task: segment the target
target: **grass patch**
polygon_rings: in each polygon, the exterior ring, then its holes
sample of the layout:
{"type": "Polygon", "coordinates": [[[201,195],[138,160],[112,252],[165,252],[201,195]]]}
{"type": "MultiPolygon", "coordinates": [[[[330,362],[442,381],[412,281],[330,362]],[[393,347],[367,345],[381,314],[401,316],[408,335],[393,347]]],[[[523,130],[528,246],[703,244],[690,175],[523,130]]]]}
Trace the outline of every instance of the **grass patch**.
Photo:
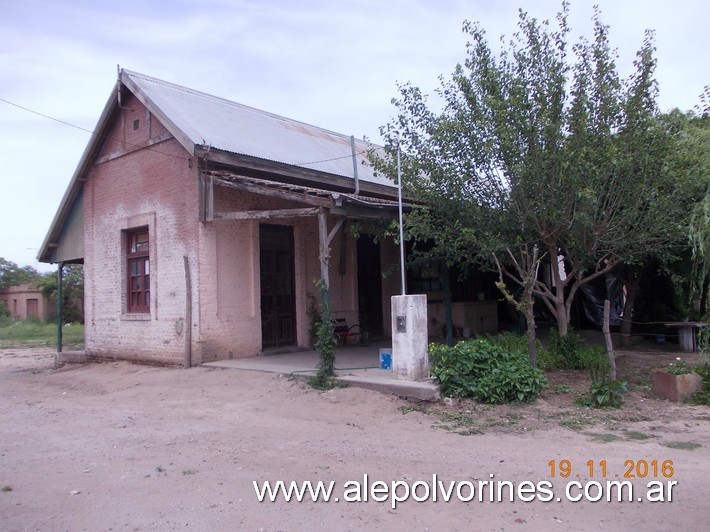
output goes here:
{"type": "Polygon", "coordinates": [[[580,431],[586,424],[576,418],[566,416],[559,420],[559,425],[565,428],[576,431],[580,431]]]}
{"type": "Polygon", "coordinates": [[[697,443],[691,442],[687,442],[674,441],[661,444],[666,447],[674,449],[687,450],[694,450],[703,446],[697,443]]]}
{"type": "Polygon", "coordinates": [[[345,388],[348,386],[347,383],[340,381],[333,377],[322,377],[317,375],[308,379],[307,384],[312,388],[319,391],[327,391],[331,390],[335,388],[345,388]]]}
{"type": "Polygon", "coordinates": [[[621,437],[615,434],[609,433],[598,433],[584,432],[583,434],[589,436],[592,440],[603,443],[609,443],[615,441],[621,440],[621,437]]]}
{"type": "Polygon", "coordinates": [[[7,485],[2,488],[2,492],[9,492],[13,491],[13,488],[11,486],[7,485]]]}
{"type": "Polygon", "coordinates": [[[182,471],[182,475],[185,476],[193,475],[197,472],[192,470],[187,469],[182,471]]]}
{"type": "MultiPolygon", "coordinates": [[[[27,346],[34,346],[39,347],[56,345],[57,339],[57,327],[55,323],[49,323],[33,320],[16,321],[4,319],[0,321],[0,348],[27,346]]],[[[84,326],[80,324],[68,324],[63,327],[63,344],[68,347],[82,347],[84,340],[84,326]]]]}
{"type": "Polygon", "coordinates": [[[561,384],[560,384],[553,386],[550,390],[550,392],[558,395],[561,394],[569,394],[573,392],[574,391],[570,386],[561,384]]]}
{"type": "Polygon", "coordinates": [[[624,430],[624,435],[627,439],[631,440],[642,441],[650,439],[654,437],[653,435],[649,435],[638,431],[630,431],[624,430]]]}
{"type": "Polygon", "coordinates": [[[432,424],[432,428],[441,429],[461,435],[468,435],[483,434],[483,430],[474,419],[465,413],[432,407],[418,406],[403,406],[398,409],[404,414],[415,412],[419,412],[439,418],[432,424]]]}

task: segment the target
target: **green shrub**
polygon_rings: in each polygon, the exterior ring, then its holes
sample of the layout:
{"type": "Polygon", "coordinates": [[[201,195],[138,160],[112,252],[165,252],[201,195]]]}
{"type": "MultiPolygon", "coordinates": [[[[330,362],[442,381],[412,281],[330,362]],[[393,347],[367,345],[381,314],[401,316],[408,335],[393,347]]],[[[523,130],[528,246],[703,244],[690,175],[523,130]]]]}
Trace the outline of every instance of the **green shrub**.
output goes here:
{"type": "Polygon", "coordinates": [[[592,382],[589,393],[581,400],[581,405],[600,408],[606,407],[621,408],[623,401],[623,396],[627,391],[627,383],[624,381],[614,380],[612,381],[605,379],[596,382],[592,382]]]}
{"type": "MultiPolygon", "coordinates": [[[[483,339],[507,351],[517,352],[529,357],[528,346],[528,340],[527,335],[510,332],[504,332],[494,335],[487,335],[483,336],[483,339]]],[[[536,339],[536,345],[538,354],[543,350],[542,345],[540,341],[536,339]]]]}
{"type": "Polygon", "coordinates": [[[565,337],[560,337],[556,329],[551,328],[549,338],[549,349],[543,349],[538,351],[538,366],[542,369],[548,370],[555,369],[572,369],[579,370],[590,369],[590,366],[595,364],[597,360],[604,357],[604,348],[600,346],[587,346],[583,338],[570,330],[565,337]]]}
{"type": "Polygon", "coordinates": [[[565,362],[560,354],[549,349],[538,350],[537,357],[538,368],[546,371],[565,368],[565,362]]]}
{"type": "Polygon", "coordinates": [[[609,374],[612,366],[603,350],[587,349],[587,351],[583,356],[584,363],[589,371],[592,383],[589,392],[582,397],[580,401],[581,405],[599,408],[606,407],[619,408],[622,406],[624,394],[627,393],[627,382],[618,380],[609,380],[609,374]]]}
{"type": "Polygon", "coordinates": [[[706,405],[710,405],[710,364],[705,364],[705,365],[695,368],[695,372],[701,376],[703,385],[702,390],[694,394],[692,399],[694,404],[706,405]]]}
{"type": "Polygon", "coordinates": [[[706,364],[695,368],[694,371],[701,376],[703,385],[703,389],[706,391],[710,391],[710,364],[706,364]]]}
{"type": "Polygon", "coordinates": [[[431,343],[429,353],[433,376],[439,381],[442,393],[447,396],[470,397],[489,403],[501,403],[513,401],[533,401],[547,385],[544,373],[530,365],[527,353],[516,349],[505,349],[488,339],[481,339],[460,342],[452,347],[431,343]]]}

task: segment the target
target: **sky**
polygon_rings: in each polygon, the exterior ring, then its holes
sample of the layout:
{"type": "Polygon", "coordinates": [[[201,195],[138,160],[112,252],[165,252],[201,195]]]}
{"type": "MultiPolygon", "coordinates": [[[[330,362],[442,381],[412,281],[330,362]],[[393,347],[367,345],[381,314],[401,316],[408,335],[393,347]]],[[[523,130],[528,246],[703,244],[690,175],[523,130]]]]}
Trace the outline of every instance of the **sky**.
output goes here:
{"type": "MultiPolygon", "coordinates": [[[[378,141],[380,128],[396,113],[390,100],[397,95],[397,84],[409,82],[432,94],[440,76],[448,77],[465,58],[466,37],[461,31],[463,20],[478,21],[485,30],[492,46],[496,47],[500,36],[515,33],[519,8],[538,19],[554,21],[562,1],[540,0],[127,0],[0,0],[0,257],[47,272],[55,267],[36,262],[36,255],[87,143],[116,82],[117,66],[334,131],[378,141]]],[[[692,110],[710,79],[710,3],[705,0],[571,0],[569,21],[572,41],[591,35],[593,4],[599,4],[603,22],[610,27],[610,42],[618,51],[619,73],[628,77],[646,29],[655,29],[660,110],[692,110]]]]}

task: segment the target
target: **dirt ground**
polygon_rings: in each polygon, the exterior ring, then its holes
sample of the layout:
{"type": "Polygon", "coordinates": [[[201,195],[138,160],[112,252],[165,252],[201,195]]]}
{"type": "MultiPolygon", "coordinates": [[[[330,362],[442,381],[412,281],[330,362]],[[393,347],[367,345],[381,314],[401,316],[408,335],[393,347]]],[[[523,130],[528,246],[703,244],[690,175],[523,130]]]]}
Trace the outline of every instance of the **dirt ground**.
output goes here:
{"type": "Polygon", "coordinates": [[[707,481],[710,470],[710,408],[673,404],[651,397],[649,368],[673,361],[675,353],[625,353],[618,360],[621,377],[631,381],[624,409],[597,411],[575,405],[575,397],[590,384],[583,372],[550,373],[551,388],[534,404],[497,407],[468,403],[415,404],[396,397],[354,388],[318,392],[289,377],[257,372],[206,368],[168,369],[121,363],[87,364],[53,369],[53,352],[38,348],[0,350],[0,528],[4,530],[399,530],[706,530],[710,514],[707,481]],[[335,489],[341,496],[348,481],[421,481],[431,482],[434,474],[445,483],[490,480],[552,482],[555,499],[505,502],[407,501],[392,509],[391,501],[345,502],[258,502],[252,481],[337,481],[335,489]],[[645,478],[634,478],[634,502],[569,502],[564,495],[566,482],[622,480],[627,470],[645,474],[642,464],[650,464],[645,478]],[[638,502],[652,480],[675,481],[671,502],[638,502]],[[562,460],[569,460],[573,472],[568,479],[558,476],[562,460]],[[673,475],[664,479],[660,464],[672,459],[673,475]],[[600,472],[602,460],[606,461],[606,479],[600,472]],[[558,468],[553,478],[550,461],[558,468]],[[590,476],[587,461],[595,467],[590,476]]]}

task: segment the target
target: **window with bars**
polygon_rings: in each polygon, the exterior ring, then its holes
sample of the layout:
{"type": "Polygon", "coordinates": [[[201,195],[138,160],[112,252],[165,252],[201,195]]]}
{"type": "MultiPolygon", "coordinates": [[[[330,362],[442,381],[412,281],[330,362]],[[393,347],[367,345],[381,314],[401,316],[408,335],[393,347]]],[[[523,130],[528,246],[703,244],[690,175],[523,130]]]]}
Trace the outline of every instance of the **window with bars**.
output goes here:
{"type": "Polygon", "coordinates": [[[127,264],[127,312],[132,313],[150,313],[150,268],[149,245],[149,236],[148,227],[127,232],[126,260],[127,264]]]}

